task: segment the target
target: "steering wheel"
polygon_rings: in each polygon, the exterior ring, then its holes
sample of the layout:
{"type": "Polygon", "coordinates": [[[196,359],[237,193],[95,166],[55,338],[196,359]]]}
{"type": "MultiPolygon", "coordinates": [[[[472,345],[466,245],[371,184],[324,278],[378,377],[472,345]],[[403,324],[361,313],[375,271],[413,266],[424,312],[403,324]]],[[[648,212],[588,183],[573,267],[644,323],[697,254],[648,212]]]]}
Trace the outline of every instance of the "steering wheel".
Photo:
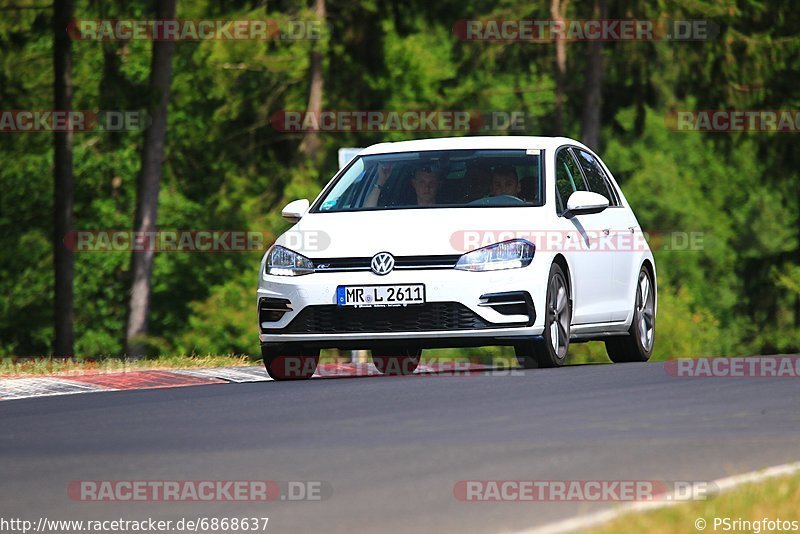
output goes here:
{"type": "Polygon", "coordinates": [[[513,195],[498,195],[496,196],[490,196],[477,199],[468,203],[468,205],[481,206],[497,206],[518,205],[525,204],[525,201],[513,195]]]}

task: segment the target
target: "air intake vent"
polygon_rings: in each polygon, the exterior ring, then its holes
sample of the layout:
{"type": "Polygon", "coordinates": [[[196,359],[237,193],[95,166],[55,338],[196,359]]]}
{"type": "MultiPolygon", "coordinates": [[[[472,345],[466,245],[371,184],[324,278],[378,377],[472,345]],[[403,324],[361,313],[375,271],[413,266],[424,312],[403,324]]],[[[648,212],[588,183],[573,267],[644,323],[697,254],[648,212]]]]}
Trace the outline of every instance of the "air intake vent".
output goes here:
{"type": "Polygon", "coordinates": [[[529,316],[529,325],[534,323],[536,315],[531,296],[528,292],[523,291],[487,294],[481,295],[479,306],[489,307],[495,311],[504,315],[525,315],[529,316]]]}
{"type": "Polygon", "coordinates": [[[258,312],[259,310],[259,323],[264,327],[264,323],[277,322],[283,317],[285,313],[292,310],[290,301],[286,299],[268,298],[261,298],[259,301],[258,312]]]}

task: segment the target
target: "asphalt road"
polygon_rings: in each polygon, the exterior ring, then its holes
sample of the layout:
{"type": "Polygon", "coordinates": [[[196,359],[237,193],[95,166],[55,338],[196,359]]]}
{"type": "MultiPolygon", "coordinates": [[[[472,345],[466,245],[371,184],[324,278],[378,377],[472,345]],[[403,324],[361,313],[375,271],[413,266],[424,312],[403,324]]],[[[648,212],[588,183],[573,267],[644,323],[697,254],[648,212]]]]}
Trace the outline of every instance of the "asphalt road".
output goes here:
{"type": "Polygon", "coordinates": [[[160,390],[99,393],[1,402],[0,414],[0,517],[31,519],[172,519],[206,517],[270,517],[267,532],[498,532],[532,527],[609,506],[596,503],[469,503],[454,499],[453,486],[460,480],[512,479],[563,480],[708,480],[800,459],[800,389],[796,379],[674,378],[665,373],[663,363],[578,366],[501,375],[382,377],[320,379],[299,383],[258,383],[202,386],[160,390]],[[328,498],[315,502],[272,502],[266,503],[78,502],[67,497],[67,485],[73,480],[250,480],[323,481],[333,489],[328,498]]]}

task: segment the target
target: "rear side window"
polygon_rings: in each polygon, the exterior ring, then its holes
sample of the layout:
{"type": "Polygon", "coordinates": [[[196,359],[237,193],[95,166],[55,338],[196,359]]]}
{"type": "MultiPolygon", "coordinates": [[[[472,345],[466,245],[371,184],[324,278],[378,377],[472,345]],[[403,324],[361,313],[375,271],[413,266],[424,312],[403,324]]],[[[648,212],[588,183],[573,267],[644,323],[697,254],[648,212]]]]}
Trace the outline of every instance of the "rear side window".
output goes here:
{"type": "Polygon", "coordinates": [[[588,191],[581,171],[574,159],[569,148],[562,148],[557,152],[556,159],[556,186],[558,194],[559,205],[559,210],[565,209],[569,196],[576,191],[588,191]]]}
{"type": "Polygon", "coordinates": [[[619,202],[606,174],[595,157],[589,153],[583,150],[576,149],[577,158],[584,172],[589,190],[599,194],[608,199],[609,205],[618,206],[619,202]]]}

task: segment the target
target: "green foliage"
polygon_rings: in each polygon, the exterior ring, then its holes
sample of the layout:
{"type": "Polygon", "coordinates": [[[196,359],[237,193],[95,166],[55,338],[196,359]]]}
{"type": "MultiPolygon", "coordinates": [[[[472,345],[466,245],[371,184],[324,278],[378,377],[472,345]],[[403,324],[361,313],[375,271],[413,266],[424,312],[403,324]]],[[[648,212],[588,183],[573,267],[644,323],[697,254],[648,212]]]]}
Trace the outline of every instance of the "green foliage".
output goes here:
{"type": "Polygon", "coordinates": [[[659,292],[658,309],[657,336],[653,358],[658,360],[697,356],[714,356],[743,354],[741,348],[727,346],[719,326],[719,320],[708,310],[694,302],[688,289],[682,286],[675,293],[668,287],[662,287],[659,292]]]}
{"type": "MultiPolygon", "coordinates": [[[[614,42],[604,44],[602,156],[620,182],[655,250],[659,280],[659,307],[656,357],[800,351],[800,159],[794,134],[706,134],[671,131],[663,117],[674,109],[797,109],[800,104],[800,38],[797,34],[797,8],[791,0],[712,1],[608,0],[609,18],[709,19],[719,26],[720,36],[705,42],[614,42]],[[694,247],[680,246],[689,235],[700,236],[694,247]]],[[[313,198],[336,169],[337,148],[450,133],[410,132],[358,132],[321,134],[320,167],[297,160],[301,135],[275,131],[269,120],[279,110],[304,110],[308,100],[309,53],[314,46],[324,54],[325,109],[524,111],[528,117],[525,134],[552,135],[555,96],[553,43],[463,43],[453,33],[454,22],[467,18],[549,18],[549,4],[503,0],[495,3],[442,1],[384,4],[371,0],[328,2],[328,26],[321,41],[216,41],[176,43],[166,151],[158,220],[161,229],[261,230],[269,238],[288,228],[278,213],[283,204],[297,198],[313,198]]],[[[0,134],[0,152],[0,354],[49,354],[53,334],[52,229],[52,137],[47,133],[0,134]]],[[[254,293],[258,253],[158,253],[155,258],[149,344],[152,353],[258,353],[254,293]]],[[[142,130],[130,132],[83,132],[74,134],[75,220],[78,230],[129,230],[133,225],[142,130]]],[[[88,356],[119,355],[123,349],[130,281],[129,252],[83,252],[75,255],[75,353],[88,356]]],[[[0,27],[0,110],[52,108],[52,11],[41,3],[19,0],[15,5],[38,9],[4,9],[0,27]]],[[[90,110],[139,110],[147,107],[151,43],[73,41],[74,108],[90,110]]],[[[312,20],[311,3],[292,0],[270,4],[202,1],[178,4],[180,18],[312,20]]],[[[567,134],[579,136],[585,81],[587,43],[569,43],[564,103],[567,134]]],[[[153,17],[151,4],[77,2],[76,19],[153,17]]],[[[572,361],[607,361],[602,344],[574,344],[572,361]]],[[[449,353],[482,360],[510,357],[507,349],[487,348],[449,353]]],[[[589,19],[589,3],[569,2],[568,19],[589,19]]]]}
{"type": "MultiPolygon", "coordinates": [[[[178,341],[178,351],[188,354],[225,354],[234,353],[238,354],[259,353],[253,347],[258,335],[256,304],[253,288],[256,276],[250,272],[245,273],[214,287],[208,298],[202,301],[195,301],[190,304],[188,325],[178,341]]],[[[258,260],[253,258],[253,265],[257,265],[258,260]]]]}

